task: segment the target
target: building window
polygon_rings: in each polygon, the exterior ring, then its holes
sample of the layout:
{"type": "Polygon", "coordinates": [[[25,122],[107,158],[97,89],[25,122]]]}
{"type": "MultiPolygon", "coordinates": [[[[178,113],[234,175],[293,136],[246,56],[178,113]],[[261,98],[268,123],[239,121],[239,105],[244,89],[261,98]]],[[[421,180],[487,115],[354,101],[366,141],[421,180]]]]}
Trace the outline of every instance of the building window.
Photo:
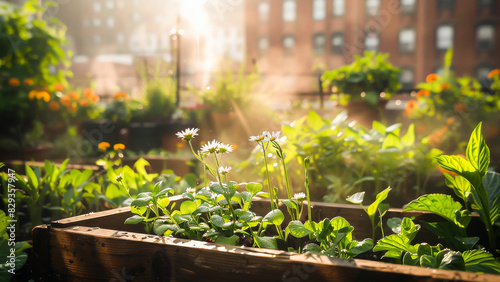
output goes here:
{"type": "Polygon", "coordinates": [[[100,43],[101,41],[101,37],[98,35],[94,35],[93,40],[95,45],[101,44],[100,43]]]}
{"type": "Polygon", "coordinates": [[[94,2],[93,6],[93,10],[96,12],[100,12],[101,10],[101,4],[98,2],[94,2]]]}
{"type": "Polygon", "coordinates": [[[415,39],[416,37],[414,28],[406,28],[399,31],[399,49],[401,53],[410,53],[414,52],[415,46],[415,39]]]}
{"type": "Polygon", "coordinates": [[[313,0],[313,19],[318,21],[320,20],[324,20],[326,17],[326,0],[313,0]]]}
{"type": "Polygon", "coordinates": [[[453,47],[454,29],[453,25],[447,24],[443,24],[445,25],[441,25],[437,28],[436,37],[437,35],[436,42],[436,48],[441,51],[446,50],[452,47],[453,47]]]}
{"type": "Polygon", "coordinates": [[[259,21],[262,22],[268,22],[269,18],[270,8],[270,6],[268,2],[259,2],[258,5],[258,9],[259,21]]]}
{"type": "Polygon", "coordinates": [[[477,49],[482,51],[487,50],[493,50],[495,46],[495,26],[492,24],[481,24],[477,26],[476,31],[476,43],[477,49]]]}
{"type": "Polygon", "coordinates": [[[411,14],[412,14],[415,12],[416,6],[416,0],[401,0],[400,3],[400,9],[402,13],[411,14]]]}
{"type": "Polygon", "coordinates": [[[479,80],[483,81],[488,79],[488,76],[489,72],[494,68],[489,65],[481,65],[475,68],[475,77],[479,80]]]}
{"type": "Polygon", "coordinates": [[[284,23],[285,22],[294,22],[296,19],[296,1],[294,0],[284,0],[283,5],[283,15],[282,15],[284,23]]]}
{"type": "Polygon", "coordinates": [[[452,10],[454,8],[455,4],[455,0],[438,0],[438,9],[443,10],[452,10]]]}
{"type": "Polygon", "coordinates": [[[403,68],[400,74],[400,75],[399,79],[403,89],[409,89],[413,88],[414,84],[414,72],[412,68],[403,68]]]}
{"type": "Polygon", "coordinates": [[[283,46],[284,54],[288,56],[293,54],[294,49],[295,45],[295,39],[293,35],[287,35],[283,37],[283,46]]]}
{"type": "Polygon", "coordinates": [[[371,31],[365,34],[365,50],[368,51],[378,51],[379,43],[379,35],[376,33],[378,32],[371,31]]]}
{"type": "Polygon", "coordinates": [[[325,44],[325,38],[324,34],[318,33],[320,34],[315,34],[313,37],[313,46],[314,52],[316,56],[321,56],[324,54],[325,44]]]}
{"type": "Polygon", "coordinates": [[[117,35],[117,43],[121,45],[122,44],[125,42],[125,37],[123,33],[121,32],[120,31],[117,35]]]}
{"type": "Polygon", "coordinates": [[[107,24],[109,28],[113,28],[114,26],[114,18],[110,17],[107,19],[107,24]]]}
{"type": "Polygon", "coordinates": [[[374,16],[378,14],[380,6],[380,0],[366,0],[366,10],[368,15],[370,16],[374,16]]]}
{"type": "Polygon", "coordinates": [[[479,0],[478,3],[479,7],[482,8],[490,8],[493,4],[494,1],[492,0],[479,0]]]}
{"type": "Polygon", "coordinates": [[[108,1],[107,0],[106,5],[108,9],[113,9],[114,7],[114,2],[112,1],[108,1]]]}
{"type": "Polygon", "coordinates": [[[101,20],[98,18],[94,18],[93,21],[93,23],[95,27],[99,27],[101,23],[101,20]]]}
{"type": "Polygon", "coordinates": [[[340,17],[344,15],[345,13],[345,0],[333,0],[333,16],[338,17],[340,17]]]}
{"type": "Polygon", "coordinates": [[[342,33],[335,33],[332,35],[331,42],[331,53],[334,54],[343,54],[344,50],[344,34],[342,33]]]}
{"type": "Polygon", "coordinates": [[[264,56],[269,48],[269,41],[267,37],[263,36],[258,39],[258,54],[260,57],[264,56]]]}

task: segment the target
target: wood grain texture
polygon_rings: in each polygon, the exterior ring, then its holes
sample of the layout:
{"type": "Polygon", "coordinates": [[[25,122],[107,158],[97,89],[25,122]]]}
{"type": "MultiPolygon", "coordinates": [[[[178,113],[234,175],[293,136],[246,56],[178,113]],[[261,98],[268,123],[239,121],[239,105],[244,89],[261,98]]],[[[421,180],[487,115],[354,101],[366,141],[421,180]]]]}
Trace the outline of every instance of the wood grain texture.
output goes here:
{"type": "MultiPolygon", "coordinates": [[[[272,250],[226,246],[210,243],[149,235],[142,233],[142,225],[124,225],[123,221],[131,215],[128,208],[121,208],[57,221],[50,226],[36,227],[33,231],[36,274],[41,280],[49,281],[236,281],[383,281],[499,281],[499,276],[461,272],[429,269],[356,259],[350,260],[331,258],[324,256],[304,255],[272,250]]],[[[371,237],[371,226],[367,217],[360,206],[314,203],[313,208],[313,219],[331,218],[341,216],[347,219],[355,228],[355,236],[359,238],[371,237]]],[[[434,215],[422,213],[401,213],[401,210],[391,210],[389,216],[414,216],[416,221],[437,219],[434,215]]],[[[269,209],[269,202],[264,200],[255,200],[252,210],[264,215],[269,209]]]]}

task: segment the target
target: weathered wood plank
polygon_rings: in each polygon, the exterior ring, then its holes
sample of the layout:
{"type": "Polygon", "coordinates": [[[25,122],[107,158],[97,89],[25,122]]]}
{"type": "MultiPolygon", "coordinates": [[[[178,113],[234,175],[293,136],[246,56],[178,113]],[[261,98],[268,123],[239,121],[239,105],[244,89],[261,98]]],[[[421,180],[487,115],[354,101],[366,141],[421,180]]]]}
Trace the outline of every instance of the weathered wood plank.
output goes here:
{"type": "MultiPolygon", "coordinates": [[[[105,229],[97,229],[82,226],[78,227],[49,228],[50,253],[48,258],[37,258],[50,261],[50,277],[50,281],[64,280],[71,281],[123,281],[127,280],[140,281],[190,281],[194,280],[205,281],[300,281],[304,280],[319,281],[442,281],[446,280],[463,281],[498,281],[498,276],[430,269],[354,259],[350,260],[337,259],[324,256],[308,256],[278,251],[226,246],[203,242],[186,240],[105,229]]],[[[36,241],[36,245],[44,242],[36,241]]]]}

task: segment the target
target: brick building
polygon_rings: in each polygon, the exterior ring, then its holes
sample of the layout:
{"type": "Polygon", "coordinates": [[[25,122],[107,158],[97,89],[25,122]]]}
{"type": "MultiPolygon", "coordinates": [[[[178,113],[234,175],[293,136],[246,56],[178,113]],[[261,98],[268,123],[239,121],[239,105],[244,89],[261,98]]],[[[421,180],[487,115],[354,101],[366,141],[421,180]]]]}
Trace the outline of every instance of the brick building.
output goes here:
{"type": "Polygon", "coordinates": [[[454,57],[452,67],[457,75],[467,75],[484,78],[490,69],[500,66],[500,31],[498,24],[500,13],[500,1],[490,0],[285,0],[247,0],[245,9],[246,15],[246,38],[247,54],[256,61],[266,80],[269,87],[275,86],[290,94],[313,92],[318,77],[322,70],[335,68],[352,62],[354,54],[362,54],[364,50],[372,50],[390,53],[390,62],[403,69],[400,79],[405,89],[410,89],[423,80],[427,74],[441,71],[444,54],[448,48],[454,47],[454,57]]]}

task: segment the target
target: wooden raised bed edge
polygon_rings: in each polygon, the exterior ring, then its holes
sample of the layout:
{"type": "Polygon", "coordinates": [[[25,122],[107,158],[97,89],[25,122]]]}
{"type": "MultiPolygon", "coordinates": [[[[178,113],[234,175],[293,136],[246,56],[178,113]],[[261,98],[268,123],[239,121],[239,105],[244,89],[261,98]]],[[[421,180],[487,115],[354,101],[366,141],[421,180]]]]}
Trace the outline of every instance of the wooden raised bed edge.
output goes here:
{"type": "MultiPolygon", "coordinates": [[[[481,274],[458,271],[437,270],[358,259],[347,260],[313,255],[301,255],[293,253],[273,250],[219,245],[211,243],[144,234],[142,225],[124,225],[124,220],[132,215],[127,207],[111,210],[56,221],[49,225],[39,226],[33,229],[34,275],[39,279],[50,281],[182,281],[186,280],[219,281],[249,280],[254,281],[299,281],[306,280],[329,281],[364,281],[368,280],[383,281],[499,281],[499,275],[481,274]]],[[[340,216],[345,218],[355,227],[354,236],[359,239],[371,237],[371,226],[368,218],[360,207],[352,205],[313,203],[313,219],[340,216]]],[[[385,219],[395,216],[415,216],[415,222],[437,220],[435,215],[417,212],[403,212],[399,209],[391,209],[385,219]]],[[[269,202],[264,200],[254,200],[252,210],[258,213],[269,209],[269,202]]],[[[423,228],[414,242],[434,237],[423,228]]]]}

